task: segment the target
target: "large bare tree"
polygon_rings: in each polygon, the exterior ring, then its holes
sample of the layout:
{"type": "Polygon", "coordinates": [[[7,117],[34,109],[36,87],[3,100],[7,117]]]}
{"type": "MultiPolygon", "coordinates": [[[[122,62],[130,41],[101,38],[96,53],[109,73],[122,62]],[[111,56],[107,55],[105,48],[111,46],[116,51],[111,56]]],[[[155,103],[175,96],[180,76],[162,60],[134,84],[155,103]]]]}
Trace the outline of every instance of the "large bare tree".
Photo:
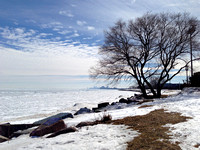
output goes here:
{"type": "Polygon", "coordinates": [[[105,41],[103,46],[99,49],[100,59],[98,65],[92,68],[91,69],[91,77],[97,79],[101,77],[105,78],[113,82],[117,82],[123,79],[135,79],[144,97],[148,98],[147,90],[148,88],[154,97],[161,97],[161,90],[165,84],[182,71],[189,62],[185,59],[190,51],[191,38],[193,43],[198,42],[197,38],[199,34],[199,21],[186,13],[182,14],[173,14],[169,13],[153,14],[148,13],[143,16],[125,23],[121,20],[115,23],[115,25],[105,32],[105,41]]]}

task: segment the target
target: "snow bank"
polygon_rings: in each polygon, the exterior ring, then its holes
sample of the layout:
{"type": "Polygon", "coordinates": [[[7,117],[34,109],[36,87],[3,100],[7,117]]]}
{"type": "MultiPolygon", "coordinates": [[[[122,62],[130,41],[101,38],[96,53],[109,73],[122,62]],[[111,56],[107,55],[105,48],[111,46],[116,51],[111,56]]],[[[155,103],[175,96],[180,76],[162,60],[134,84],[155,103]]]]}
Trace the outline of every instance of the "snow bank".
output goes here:
{"type": "Polygon", "coordinates": [[[110,125],[98,124],[100,125],[84,127],[79,130],[79,132],[72,133],[66,134],[61,135],[54,138],[37,138],[33,139],[29,137],[26,135],[21,136],[18,138],[14,139],[9,142],[1,143],[0,146],[0,150],[14,150],[12,149],[19,150],[36,150],[40,149],[45,150],[86,150],[90,149],[97,150],[113,150],[111,149],[118,150],[125,150],[127,145],[126,142],[130,141],[131,140],[136,136],[139,134],[135,131],[128,129],[127,130],[127,126],[121,125],[110,125]]]}

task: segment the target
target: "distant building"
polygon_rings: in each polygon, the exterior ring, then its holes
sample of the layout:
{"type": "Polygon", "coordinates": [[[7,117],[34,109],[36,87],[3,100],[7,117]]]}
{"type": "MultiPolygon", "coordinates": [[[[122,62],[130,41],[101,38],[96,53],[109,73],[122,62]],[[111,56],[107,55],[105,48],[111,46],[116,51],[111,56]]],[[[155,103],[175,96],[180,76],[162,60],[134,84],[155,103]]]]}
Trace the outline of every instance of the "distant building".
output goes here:
{"type": "Polygon", "coordinates": [[[168,83],[166,83],[163,88],[164,89],[181,89],[182,88],[182,84],[168,83]]]}
{"type": "Polygon", "coordinates": [[[193,73],[195,74],[191,77],[190,78],[191,86],[194,87],[200,87],[200,72],[195,72],[197,73],[193,73]]]}

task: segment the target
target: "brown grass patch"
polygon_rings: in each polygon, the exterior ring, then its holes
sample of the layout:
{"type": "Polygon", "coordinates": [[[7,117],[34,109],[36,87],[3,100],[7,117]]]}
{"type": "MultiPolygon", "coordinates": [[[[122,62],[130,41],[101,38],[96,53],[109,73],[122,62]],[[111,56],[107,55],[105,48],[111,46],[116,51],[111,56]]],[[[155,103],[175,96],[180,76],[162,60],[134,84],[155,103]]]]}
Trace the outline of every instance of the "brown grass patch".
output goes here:
{"type": "Polygon", "coordinates": [[[92,122],[81,122],[77,125],[75,126],[78,128],[80,128],[86,126],[91,126],[99,124],[104,124],[111,121],[112,120],[112,116],[109,114],[104,113],[103,116],[100,117],[100,119],[98,119],[92,122]]]}
{"type": "Polygon", "coordinates": [[[166,98],[172,95],[162,94],[160,98],[166,98]]]}
{"type": "Polygon", "coordinates": [[[143,108],[152,107],[154,105],[143,105],[139,107],[137,108],[143,108]]]}
{"type": "Polygon", "coordinates": [[[182,116],[181,115],[180,113],[169,113],[164,111],[164,109],[160,109],[150,112],[149,114],[141,116],[125,117],[127,118],[112,121],[109,123],[118,124],[123,124],[129,126],[132,130],[137,130],[140,134],[139,136],[134,138],[132,141],[128,142],[128,145],[127,150],[180,150],[179,143],[173,144],[169,141],[170,137],[168,134],[169,132],[169,128],[167,127],[163,127],[163,125],[170,124],[175,124],[181,122],[183,122],[190,118],[182,116]]]}
{"type": "Polygon", "coordinates": [[[200,146],[200,144],[198,144],[194,145],[195,148],[199,148],[200,146]]]}

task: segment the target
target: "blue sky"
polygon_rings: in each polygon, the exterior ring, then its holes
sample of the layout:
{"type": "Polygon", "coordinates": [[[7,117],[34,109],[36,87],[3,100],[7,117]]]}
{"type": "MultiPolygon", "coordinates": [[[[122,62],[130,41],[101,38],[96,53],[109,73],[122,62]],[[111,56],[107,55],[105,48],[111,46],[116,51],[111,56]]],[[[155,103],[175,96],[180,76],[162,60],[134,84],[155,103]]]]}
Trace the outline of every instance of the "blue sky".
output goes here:
{"type": "Polygon", "coordinates": [[[114,24],[118,19],[129,20],[141,16],[147,12],[188,12],[197,17],[200,13],[200,0],[153,0],[149,1],[145,0],[0,0],[0,75],[88,75],[88,69],[95,64],[98,58],[97,54],[99,46],[103,43],[104,39],[103,35],[103,31],[114,24]]]}

